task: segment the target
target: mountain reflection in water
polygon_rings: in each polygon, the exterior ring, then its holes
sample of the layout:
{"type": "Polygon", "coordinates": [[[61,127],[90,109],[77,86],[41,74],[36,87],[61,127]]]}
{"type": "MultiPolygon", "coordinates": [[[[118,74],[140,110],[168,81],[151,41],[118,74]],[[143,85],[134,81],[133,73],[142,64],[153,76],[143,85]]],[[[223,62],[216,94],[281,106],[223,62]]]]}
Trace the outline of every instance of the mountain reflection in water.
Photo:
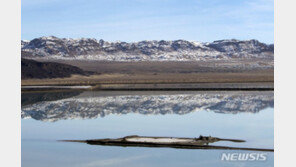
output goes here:
{"type": "Polygon", "coordinates": [[[274,105],[274,98],[273,91],[267,92],[213,92],[111,92],[98,92],[86,91],[88,92],[47,93],[49,94],[39,93],[31,94],[22,93],[22,109],[21,118],[32,118],[36,120],[47,121],[55,121],[69,119],[88,119],[100,117],[103,117],[110,114],[120,114],[137,113],[146,115],[159,114],[177,114],[181,115],[201,110],[208,110],[217,113],[235,114],[247,112],[250,113],[256,113],[266,108],[273,107],[274,105]]]}

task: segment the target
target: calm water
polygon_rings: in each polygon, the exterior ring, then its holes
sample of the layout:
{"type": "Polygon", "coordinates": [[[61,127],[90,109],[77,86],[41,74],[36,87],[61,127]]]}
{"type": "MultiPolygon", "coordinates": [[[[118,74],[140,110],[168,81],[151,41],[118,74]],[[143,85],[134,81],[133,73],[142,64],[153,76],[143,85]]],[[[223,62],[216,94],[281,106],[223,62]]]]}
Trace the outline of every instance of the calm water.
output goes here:
{"type": "Polygon", "coordinates": [[[22,167],[43,167],[50,166],[73,167],[84,166],[88,167],[103,166],[126,166],[130,167],[153,166],[195,166],[253,166],[273,166],[273,153],[267,153],[267,161],[221,161],[221,153],[252,153],[252,151],[206,150],[190,150],[167,148],[149,148],[105,146],[94,146],[81,143],[70,143],[60,142],[56,140],[71,139],[84,139],[117,138],[129,135],[156,136],[195,137],[202,135],[209,135],[221,138],[232,138],[243,139],[248,142],[242,143],[218,142],[213,145],[264,148],[273,148],[273,92],[57,92],[53,93],[31,93],[22,94],[22,167]]]}

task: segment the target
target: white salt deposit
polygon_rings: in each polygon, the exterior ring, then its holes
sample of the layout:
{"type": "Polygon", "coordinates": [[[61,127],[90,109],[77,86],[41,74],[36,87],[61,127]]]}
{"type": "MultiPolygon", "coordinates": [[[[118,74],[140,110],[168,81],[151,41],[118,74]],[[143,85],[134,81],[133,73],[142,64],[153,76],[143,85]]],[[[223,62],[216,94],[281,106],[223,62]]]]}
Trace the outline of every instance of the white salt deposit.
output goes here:
{"type": "Polygon", "coordinates": [[[173,143],[188,142],[194,142],[194,139],[190,139],[174,138],[159,138],[143,137],[136,137],[132,138],[126,138],[126,141],[135,142],[142,142],[157,143],[173,143]]]}

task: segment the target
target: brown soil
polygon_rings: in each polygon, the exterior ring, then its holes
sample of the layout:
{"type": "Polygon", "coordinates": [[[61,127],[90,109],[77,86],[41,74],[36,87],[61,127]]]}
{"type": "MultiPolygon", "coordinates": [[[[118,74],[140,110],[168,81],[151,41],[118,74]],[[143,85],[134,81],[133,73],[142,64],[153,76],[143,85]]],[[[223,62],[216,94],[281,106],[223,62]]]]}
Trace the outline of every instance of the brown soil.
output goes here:
{"type": "MultiPolygon", "coordinates": [[[[63,78],[41,79],[22,79],[22,86],[31,85],[87,85],[110,84],[167,84],[190,83],[265,83],[269,83],[273,84],[274,78],[274,71],[272,67],[264,68],[250,68],[247,66],[243,68],[239,68],[236,66],[243,66],[238,62],[164,62],[110,62],[88,61],[59,61],[59,62],[76,66],[84,70],[96,72],[96,75],[82,76],[84,75],[71,75],[71,77],[63,78]]],[[[251,64],[254,62],[244,62],[244,66],[249,63],[251,64]]]]}

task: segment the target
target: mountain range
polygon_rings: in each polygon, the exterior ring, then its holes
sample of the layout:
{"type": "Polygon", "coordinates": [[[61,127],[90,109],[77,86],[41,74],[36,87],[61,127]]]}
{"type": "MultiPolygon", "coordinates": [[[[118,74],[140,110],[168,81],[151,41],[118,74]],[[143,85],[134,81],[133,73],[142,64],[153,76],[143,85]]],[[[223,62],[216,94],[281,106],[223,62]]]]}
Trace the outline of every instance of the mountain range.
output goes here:
{"type": "Polygon", "coordinates": [[[164,40],[158,40],[134,42],[123,42],[119,41],[115,42],[111,42],[89,38],[72,39],[70,38],[60,38],[52,36],[42,37],[28,41],[22,40],[21,43],[22,57],[31,59],[54,60],[89,60],[112,61],[197,61],[220,60],[247,59],[267,59],[273,61],[274,53],[274,45],[262,43],[257,40],[238,40],[234,39],[226,40],[220,40],[212,42],[201,42],[181,40],[168,41],[164,40]]]}
{"type": "MultiPolygon", "coordinates": [[[[156,115],[175,114],[182,115],[204,110],[211,111],[218,113],[232,114],[243,113],[257,113],[262,110],[274,106],[274,97],[273,92],[211,92],[201,92],[177,94],[147,94],[137,95],[129,94],[115,95],[110,92],[110,95],[103,95],[103,92],[85,92],[79,95],[72,94],[49,95],[55,97],[50,99],[48,95],[40,94],[43,100],[36,100],[37,97],[28,101],[29,100],[22,99],[27,105],[22,104],[22,109],[21,116],[23,119],[28,118],[32,118],[36,120],[54,122],[54,121],[70,119],[91,119],[99,117],[103,117],[112,114],[120,115],[123,114],[136,113],[144,115],[156,115]]],[[[26,96],[31,98],[32,95],[26,96]]]]}

